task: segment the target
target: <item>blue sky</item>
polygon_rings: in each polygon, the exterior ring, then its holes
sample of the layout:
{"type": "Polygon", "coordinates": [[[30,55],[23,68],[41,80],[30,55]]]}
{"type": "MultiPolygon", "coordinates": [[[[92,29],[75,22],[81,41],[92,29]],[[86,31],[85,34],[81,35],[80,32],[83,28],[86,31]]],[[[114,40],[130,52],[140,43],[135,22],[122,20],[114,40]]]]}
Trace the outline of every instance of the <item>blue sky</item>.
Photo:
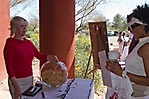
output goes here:
{"type": "MultiPolygon", "coordinates": [[[[110,0],[112,1],[98,7],[99,10],[101,13],[102,14],[107,18],[105,19],[109,19],[112,22],[114,16],[119,13],[120,14],[125,17],[132,12],[133,9],[136,8],[136,5],[141,5],[145,3],[149,4],[149,0],[110,0]]],[[[39,14],[38,11],[39,8],[38,7],[39,4],[38,3],[39,0],[32,0],[35,2],[32,2],[30,7],[26,9],[21,13],[18,15],[25,17],[26,19],[30,19],[29,18],[31,15],[32,14],[38,15],[39,14]]],[[[16,8],[11,10],[11,16],[13,12],[19,8],[16,8]]]]}

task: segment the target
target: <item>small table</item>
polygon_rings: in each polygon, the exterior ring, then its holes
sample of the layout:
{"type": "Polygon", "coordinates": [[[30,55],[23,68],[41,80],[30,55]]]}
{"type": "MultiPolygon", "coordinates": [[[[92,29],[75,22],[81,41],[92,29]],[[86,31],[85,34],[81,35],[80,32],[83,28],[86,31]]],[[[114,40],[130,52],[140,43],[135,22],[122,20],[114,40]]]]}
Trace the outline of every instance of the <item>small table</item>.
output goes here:
{"type": "Polygon", "coordinates": [[[37,93],[34,97],[24,96],[23,95],[23,99],[95,99],[94,92],[94,81],[91,79],[84,79],[80,78],[77,78],[73,79],[67,79],[67,80],[64,84],[57,88],[49,87],[45,85],[44,84],[42,90],[37,93]],[[42,92],[44,92],[45,98],[42,98],[42,92]],[[61,98],[62,96],[63,94],[63,98],[61,98]],[[69,83],[72,82],[71,84],[69,83]]]}

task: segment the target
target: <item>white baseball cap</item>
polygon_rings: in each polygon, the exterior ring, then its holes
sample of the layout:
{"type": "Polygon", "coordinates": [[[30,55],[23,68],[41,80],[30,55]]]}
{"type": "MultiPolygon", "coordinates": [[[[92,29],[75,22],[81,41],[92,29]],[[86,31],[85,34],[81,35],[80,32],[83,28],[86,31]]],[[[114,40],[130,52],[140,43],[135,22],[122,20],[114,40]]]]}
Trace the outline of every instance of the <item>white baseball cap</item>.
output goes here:
{"type": "Polygon", "coordinates": [[[132,17],[131,21],[128,23],[124,25],[127,27],[129,27],[135,23],[142,25],[147,25],[145,24],[140,21],[138,21],[140,20],[134,17],[132,17]]]}

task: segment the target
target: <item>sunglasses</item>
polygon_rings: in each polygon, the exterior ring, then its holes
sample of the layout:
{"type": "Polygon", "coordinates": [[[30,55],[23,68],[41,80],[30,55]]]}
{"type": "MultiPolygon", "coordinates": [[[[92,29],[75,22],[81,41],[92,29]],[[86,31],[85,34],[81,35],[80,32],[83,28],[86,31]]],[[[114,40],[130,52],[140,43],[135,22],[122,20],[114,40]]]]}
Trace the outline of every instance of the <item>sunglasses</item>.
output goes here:
{"type": "Polygon", "coordinates": [[[136,24],[131,25],[130,28],[133,29],[136,27],[142,25],[140,24],[134,23],[136,24]]]}

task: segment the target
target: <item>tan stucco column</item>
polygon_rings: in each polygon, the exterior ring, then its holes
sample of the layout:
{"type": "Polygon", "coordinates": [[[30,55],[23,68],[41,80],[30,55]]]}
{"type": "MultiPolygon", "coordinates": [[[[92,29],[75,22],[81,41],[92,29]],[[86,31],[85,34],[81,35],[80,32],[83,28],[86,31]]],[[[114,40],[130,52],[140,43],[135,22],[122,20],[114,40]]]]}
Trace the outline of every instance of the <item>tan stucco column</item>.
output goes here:
{"type": "Polygon", "coordinates": [[[9,35],[9,29],[8,31],[9,25],[10,16],[9,5],[9,0],[0,0],[0,81],[4,80],[5,77],[6,79],[6,72],[4,60],[3,55],[3,50],[6,39],[9,35]]]}
{"type": "Polygon", "coordinates": [[[54,54],[58,56],[59,60],[65,63],[69,70],[69,78],[74,78],[74,53],[75,49],[74,45],[75,45],[74,41],[75,35],[74,37],[75,25],[75,0],[39,0],[39,4],[40,30],[40,51],[47,54],[54,54]]]}

